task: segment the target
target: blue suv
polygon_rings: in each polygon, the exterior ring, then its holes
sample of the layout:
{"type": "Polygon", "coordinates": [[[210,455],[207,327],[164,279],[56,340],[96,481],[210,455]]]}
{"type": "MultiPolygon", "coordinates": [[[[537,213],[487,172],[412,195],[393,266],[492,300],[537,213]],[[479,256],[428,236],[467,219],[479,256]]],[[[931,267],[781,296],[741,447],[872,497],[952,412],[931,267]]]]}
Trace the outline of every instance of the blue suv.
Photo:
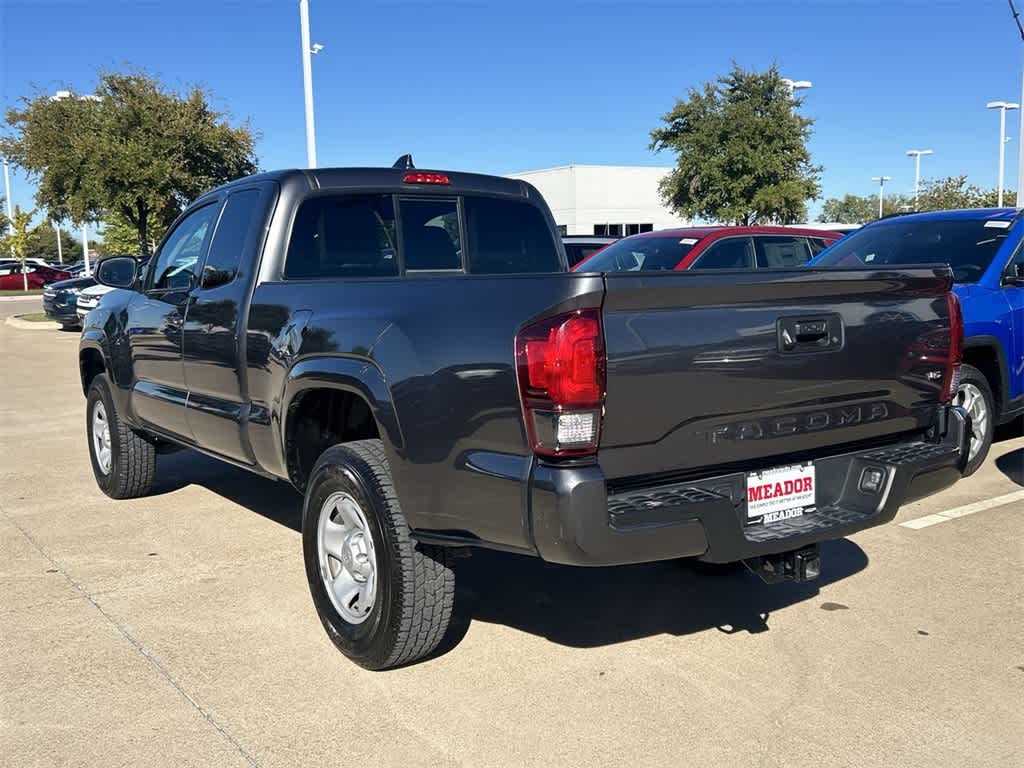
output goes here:
{"type": "Polygon", "coordinates": [[[964,318],[965,347],[957,400],[972,415],[973,431],[966,474],[975,472],[987,455],[997,425],[1009,422],[1024,413],[1024,217],[1017,209],[999,208],[931,212],[894,216],[871,223],[834,244],[809,263],[813,266],[877,266],[944,263],[951,267],[964,318]]]}

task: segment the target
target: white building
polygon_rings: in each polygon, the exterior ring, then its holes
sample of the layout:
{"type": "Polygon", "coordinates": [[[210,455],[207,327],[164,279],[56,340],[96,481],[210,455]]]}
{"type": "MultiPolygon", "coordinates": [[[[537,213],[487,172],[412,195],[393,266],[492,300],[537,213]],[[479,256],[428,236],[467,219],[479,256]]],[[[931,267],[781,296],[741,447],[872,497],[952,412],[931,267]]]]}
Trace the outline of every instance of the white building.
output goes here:
{"type": "Polygon", "coordinates": [[[524,180],[534,185],[545,198],[563,234],[624,236],[642,232],[686,225],[690,223],[679,218],[663,205],[658,190],[659,182],[672,169],[667,167],[617,166],[606,165],[569,165],[554,168],[510,174],[512,178],[524,180]]]}

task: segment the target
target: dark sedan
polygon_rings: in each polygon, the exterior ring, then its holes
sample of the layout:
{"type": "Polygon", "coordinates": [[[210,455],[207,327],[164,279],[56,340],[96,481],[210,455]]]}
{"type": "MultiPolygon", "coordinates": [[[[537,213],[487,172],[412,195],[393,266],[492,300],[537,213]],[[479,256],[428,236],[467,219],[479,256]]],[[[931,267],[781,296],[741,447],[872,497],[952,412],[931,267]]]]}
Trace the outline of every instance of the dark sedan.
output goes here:
{"type": "Polygon", "coordinates": [[[56,282],[46,287],[43,294],[43,307],[47,317],[60,323],[64,329],[68,330],[79,327],[80,321],[76,311],[78,294],[86,288],[96,285],[94,277],[84,277],[56,282]]]}

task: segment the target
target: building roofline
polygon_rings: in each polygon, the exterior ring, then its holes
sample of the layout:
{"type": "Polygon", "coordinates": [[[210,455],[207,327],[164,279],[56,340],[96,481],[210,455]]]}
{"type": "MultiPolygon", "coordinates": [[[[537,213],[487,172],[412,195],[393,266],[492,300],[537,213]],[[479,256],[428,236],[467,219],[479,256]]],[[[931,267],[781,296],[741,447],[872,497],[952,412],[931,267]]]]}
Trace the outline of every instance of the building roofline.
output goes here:
{"type": "Polygon", "coordinates": [[[647,169],[662,170],[667,172],[672,170],[673,166],[622,165],[620,164],[594,164],[573,163],[551,167],[519,171],[506,175],[514,177],[522,175],[554,171],[577,168],[605,168],[628,169],[647,169]]]}

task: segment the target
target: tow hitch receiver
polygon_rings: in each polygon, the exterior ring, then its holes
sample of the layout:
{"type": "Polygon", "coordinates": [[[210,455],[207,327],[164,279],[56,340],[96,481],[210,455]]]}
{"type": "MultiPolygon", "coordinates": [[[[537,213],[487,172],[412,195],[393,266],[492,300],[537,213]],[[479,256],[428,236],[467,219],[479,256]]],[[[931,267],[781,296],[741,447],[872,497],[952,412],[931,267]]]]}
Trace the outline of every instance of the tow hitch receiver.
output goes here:
{"type": "Polygon", "coordinates": [[[744,565],[762,579],[765,583],[774,584],[788,581],[801,582],[813,581],[819,577],[821,569],[820,550],[818,545],[814,544],[801,549],[744,560],[744,565]]]}

